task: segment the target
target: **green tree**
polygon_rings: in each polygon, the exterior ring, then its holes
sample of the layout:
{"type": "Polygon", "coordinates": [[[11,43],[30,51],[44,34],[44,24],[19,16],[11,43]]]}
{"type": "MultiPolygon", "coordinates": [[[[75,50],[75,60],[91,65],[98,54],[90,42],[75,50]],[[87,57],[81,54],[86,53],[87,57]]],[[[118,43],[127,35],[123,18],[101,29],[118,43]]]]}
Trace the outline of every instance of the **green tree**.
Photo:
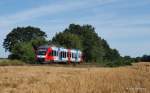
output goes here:
{"type": "Polygon", "coordinates": [[[11,53],[9,56],[9,58],[20,59],[26,61],[33,61],[34,59],[35,53],[34,48],[40,46],[38,45],[45,44],[47,42],[45,38],[46,38],[46,36],[45,32],[42,31],[38,28],[33,27],[29,26],[27,27],[18,27],[14,29],[8,34],[4,40],[3,45],[5,49],[11,53]]]}
{"type": "MultiPolygon", "coordinates": [[[[61,45],[68,46],[68,41],[67,43],[68,39],[69,39],[70,44],[71,44],[72,41],[73,43],[75,38],[70,39],[66,36],[69,32],[69,35],[71,32],[71,35],[70,36],[68,35],[70,38],[72,34],[75,35],[76,39],[77,37],[78,39],[74,41],[78,41],[82,43],[78,45],[81,45],[82,46],[82,50],[84,54],[85,60],[90,62],[99,62],[104,60],[105,55],[107,55],[111,52],[112,55],[109,55],[109,59],[114,54],[118,57],[120,57],[119,53],[117,51],[110,49],[110,48],[106,41],[100,37],[98,35],[95,31],[94,27],[93,27],[90,25],[84,25],[82,26],[74,24],[70,24],[68,28],[66,28],[63,32],[56,34],[57,35],[53,37],[52,41],[55,42],[56,42],[61,45]]],[[[73,44],[75,45],[69,45],[70,46],[74,48],[76,48],[76,44],[78,44],[78,43],[73,44]]]]}
{"type": "Polygon", "coordinates": [[[18,44],[15,46],[16,47],[12,49],[13,54],[17,54],[18,57],[22,60],[28,63],[30,63],[34,61],[35,57],[35,53],[33,48],[32,47],[32,43],[30,42],[23,42],[18,44]]]}
{"type": "Polygon", "coordinates": [[[114,61],[120,59],[121,57],[119,53],[116,49],[109,49],[105,51],[107,52],[106,53],[104,57],[104,60],[109,61],[114,61]]]}
{"type": "Polygon", "coordinates": [[[67,48],[72,48],[81,49],[82,51],[82,44],[80,38],[76,35],[68,32],[64,33],[59,32],[61,33],[57,34],[56,35],[52,40],[52,42],[58,44],[67,48]]]}
{"type": "Polygon", "coordinates": [[[12,49],[15,48],[16,45],[23,42],[27,42],[35,39],[40,38],[44,40],[46,36],[46,33],[42,31],[38,28],[33,27],[29,26],[27,27],[19,27],[15,28],[8,34],[4,40],[3,44],[3,48],[4,47],[6,51],[12,52],[12,49]]]}

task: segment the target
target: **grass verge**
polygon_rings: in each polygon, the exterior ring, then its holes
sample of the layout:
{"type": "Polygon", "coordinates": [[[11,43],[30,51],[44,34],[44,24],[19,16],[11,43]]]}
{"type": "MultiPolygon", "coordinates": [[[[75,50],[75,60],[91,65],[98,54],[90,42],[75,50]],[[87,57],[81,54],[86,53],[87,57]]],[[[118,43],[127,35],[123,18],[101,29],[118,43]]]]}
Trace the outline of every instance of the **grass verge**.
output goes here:
{"type": "Polygon", "coordinates": [[[19,60],[13,60],[4,59],[0,60],[0,66],[18,66],[25,65],[25,63],[19,60]]]}

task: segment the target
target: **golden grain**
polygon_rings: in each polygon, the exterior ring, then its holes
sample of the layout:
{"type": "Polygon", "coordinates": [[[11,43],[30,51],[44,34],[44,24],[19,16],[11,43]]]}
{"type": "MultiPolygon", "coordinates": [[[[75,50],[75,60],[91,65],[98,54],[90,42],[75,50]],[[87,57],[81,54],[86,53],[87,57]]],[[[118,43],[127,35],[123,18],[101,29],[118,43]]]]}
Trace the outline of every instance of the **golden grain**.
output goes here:
{"type": "Polygon", "coordinates": [[[140,64],[135,64],[132,66],[127,67],[109,68],[98,68],[94,67],[90,68],[59,67],[45,66],[12,66],[0,67],[0,93],[150,93],[150,64],[148,63],[138,63],[140,64]]]}

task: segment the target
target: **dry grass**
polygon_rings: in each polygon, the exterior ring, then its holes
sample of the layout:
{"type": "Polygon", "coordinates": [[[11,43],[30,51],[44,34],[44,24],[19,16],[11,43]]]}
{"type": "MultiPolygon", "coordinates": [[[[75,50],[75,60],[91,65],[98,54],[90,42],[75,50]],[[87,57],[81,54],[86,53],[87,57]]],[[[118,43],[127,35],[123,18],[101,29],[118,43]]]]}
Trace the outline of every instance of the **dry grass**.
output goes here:
{"type": "Polygon", "coordinates": [[[150,64],[148,63],[140,63],[138,64],[134,64],[133,66],[129,67],[109,68],[98,68],[94,67],[90,68],[83,68],[63,67],[41,66],[12,66],[0,67],[0,93],[150,93],[150,64]]]}
{"type": "Polygon", "coordinates": [[[18,66],[27,65],[25,63],[19,60],[12,60],[4,59],[0,59],[0,66],[18,66]]]}

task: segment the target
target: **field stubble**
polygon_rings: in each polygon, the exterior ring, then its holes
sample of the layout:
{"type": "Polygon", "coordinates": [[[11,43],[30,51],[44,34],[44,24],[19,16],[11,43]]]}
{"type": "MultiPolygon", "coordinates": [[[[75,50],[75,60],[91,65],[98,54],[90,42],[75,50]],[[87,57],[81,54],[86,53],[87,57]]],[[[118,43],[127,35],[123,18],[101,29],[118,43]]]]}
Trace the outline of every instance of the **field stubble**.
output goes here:
{"type": "Polygon", "coordinates": [[[135,64],[132,66],[122,67],[112,68],[94,67],[90,68],[90,67],[86,68],[70,67],[63,67],[43,66],[4,66],[6,67],[1,66],[0,69],[0,93],[150,93],[150,64],[148,63],[137,63],[139,64],[135,64]]]}

